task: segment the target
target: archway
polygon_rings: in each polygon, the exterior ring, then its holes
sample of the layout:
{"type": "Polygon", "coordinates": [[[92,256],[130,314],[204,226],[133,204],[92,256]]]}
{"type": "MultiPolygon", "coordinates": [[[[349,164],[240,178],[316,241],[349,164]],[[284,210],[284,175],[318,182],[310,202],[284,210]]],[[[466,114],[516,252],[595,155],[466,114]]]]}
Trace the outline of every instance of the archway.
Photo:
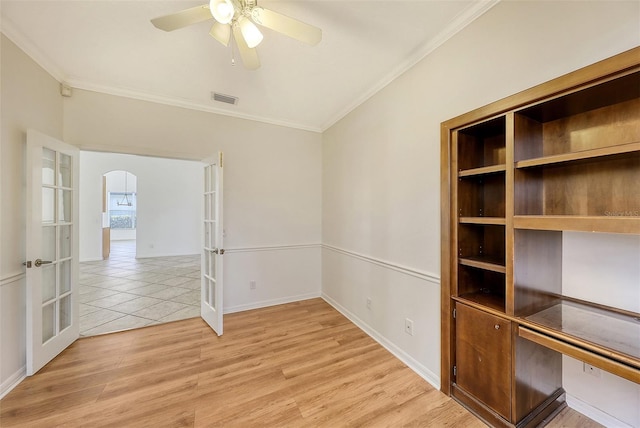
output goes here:
{"type": "Polygon", "coordinates": [[[108,259],[111,255],[112,250],[117,249],[119,256],[135,258],[136,254],[137,204],[137,176],[125,170],[114,170],[103,175],[103,195],[104,199],[103,208],[103,259],[108,259]]]}

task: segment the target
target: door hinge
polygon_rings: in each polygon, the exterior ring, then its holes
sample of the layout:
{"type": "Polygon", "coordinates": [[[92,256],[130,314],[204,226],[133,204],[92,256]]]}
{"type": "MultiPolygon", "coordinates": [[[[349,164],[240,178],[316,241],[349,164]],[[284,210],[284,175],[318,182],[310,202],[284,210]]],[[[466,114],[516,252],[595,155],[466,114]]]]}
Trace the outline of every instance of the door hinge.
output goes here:
{"type": "Polygon", "coordinates": [[[223,166],[223,152],[220,152],[219,155],[219,165],[221,169],[223,166]]]}
{"type": "Polygon", "coordinates": [[[454,307],[453,312],[453,319],[456,319],[456,310],[454,307]]]}
{"type": "Polygon", "coordinates": [[[454,365],[453,368],[453,376],[456,377],[457,373],[457,366],[454,365]]]}

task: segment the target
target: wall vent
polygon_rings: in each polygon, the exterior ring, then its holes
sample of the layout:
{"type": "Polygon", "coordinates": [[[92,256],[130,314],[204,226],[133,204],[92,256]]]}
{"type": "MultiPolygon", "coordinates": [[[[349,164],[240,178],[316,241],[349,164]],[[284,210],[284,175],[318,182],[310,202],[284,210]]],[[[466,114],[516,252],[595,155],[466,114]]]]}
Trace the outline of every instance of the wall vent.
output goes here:
{"type": "Polygon", "coordinates": [[[229,104],[236,105],[237,105],[238,101],[238,97],[212,92],[211,95],[212,100],[229,104]]]}

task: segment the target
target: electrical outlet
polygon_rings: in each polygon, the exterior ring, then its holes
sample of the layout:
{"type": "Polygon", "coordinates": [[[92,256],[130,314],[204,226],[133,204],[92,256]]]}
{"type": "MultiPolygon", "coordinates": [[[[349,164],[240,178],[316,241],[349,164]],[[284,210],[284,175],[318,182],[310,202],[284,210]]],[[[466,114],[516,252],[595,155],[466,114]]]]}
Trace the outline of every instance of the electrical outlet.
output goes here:
{"type": "Polygon", "coordinates": [[[256,282],[255,280],[251,280],[249,284],[251,290],[255,290],[256,288],[256,282]]]}
{"type": "Polygon", "coordinates": [[[367,298],[366,301],[366,305],[367,309],[371,309],[372,302],[371,298],[367,298]]]}
{"type": "Polygon", "coordinates": [[[601,370],[598,368],[586,363],[583,363],[583,371],[595,377],[600,377],[601,375],[601,370]]]}
{"type": "Polygon", "coordinates": [[[414,332],[414,330],[413,321],[407,318],[405,320],[405,333],[409,334],[409,335],[413,336],[414,332]]]}

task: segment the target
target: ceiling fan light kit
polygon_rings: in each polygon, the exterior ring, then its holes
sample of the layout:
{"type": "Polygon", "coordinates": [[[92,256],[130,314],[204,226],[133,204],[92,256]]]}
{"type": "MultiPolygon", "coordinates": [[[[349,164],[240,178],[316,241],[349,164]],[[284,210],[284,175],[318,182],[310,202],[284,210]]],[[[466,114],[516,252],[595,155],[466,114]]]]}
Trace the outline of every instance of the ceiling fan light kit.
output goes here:
{"type": "Polygon", "coordinates": [[[209,34],[224,46],[229,46],[232,33],[245,68],[252,70],[259,68],[260,64],[256,49],[263,39],[263,35],[255,24],[271,29],[284,35],[311,45],[317,45],[322,40],[322,33],[321,29],[273,11],[257,6],[257,0],[210,0],[209,4],[195,7],[172,14],[152,19],[152,23],[155,27],[165,31],[171,31],[211,19],[216,19],[209,34]]]}
{"type": "Polygon", "coordinates": [[[231,22],[234,16],[235,12],[235,8],[231,0],[210,0],[209,7],[212,15],[220,24],[227,24],[231,22]]]}
{"type": "Polygon", "coordinates": [[[241,32],[249,48],[255,48],[263,39],[263,35],[254,23],[249,19],[243,16],[241,16],[238,20],[240,26],[241,32]]]}

